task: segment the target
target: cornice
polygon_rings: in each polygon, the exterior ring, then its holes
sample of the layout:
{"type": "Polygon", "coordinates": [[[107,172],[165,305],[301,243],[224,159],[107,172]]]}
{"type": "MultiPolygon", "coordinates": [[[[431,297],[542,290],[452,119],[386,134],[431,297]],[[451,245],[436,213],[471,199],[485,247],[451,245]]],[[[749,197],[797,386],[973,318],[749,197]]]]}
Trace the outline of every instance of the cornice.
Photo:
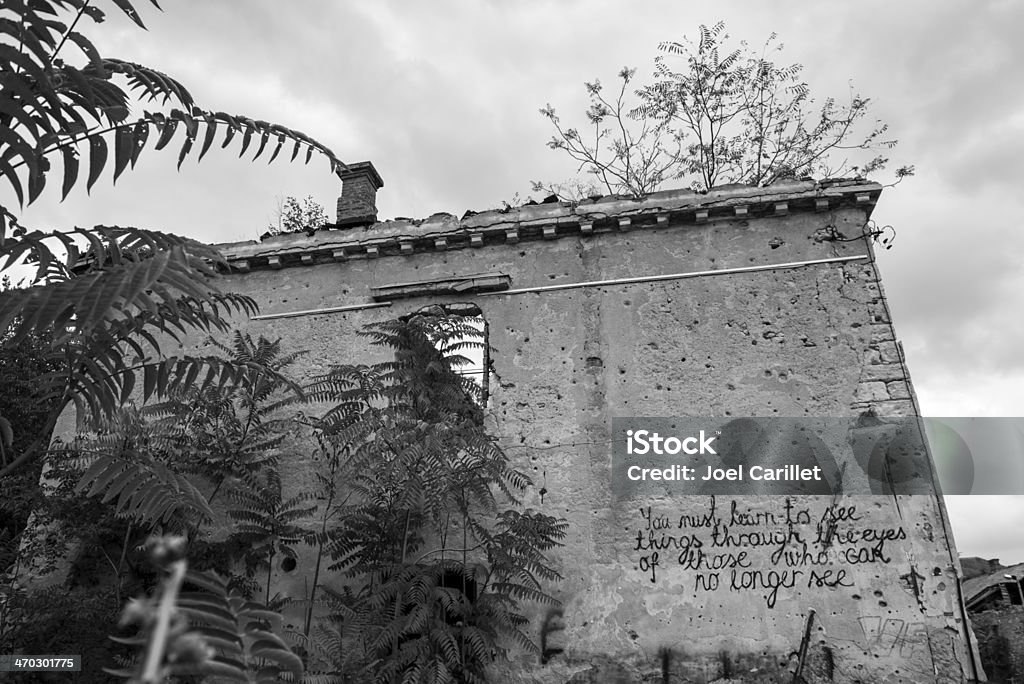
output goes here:
{"type": "Polygon", "coordinates": [[[422,220],[402,219],[379,222],[367,227],[338,229],[328,226],[312,234],[297,233],[274,236],[264,240],[215,245],[226,258],[233,271],[241,272],[362,259],[384,258],[513,244],[523,241],[557,239],[614,232],[642,231],[662,227],[764,217],[780,217],[799,212],[823,212],[845,206],[861,206],[869,216],[882,190],[881,184],[853,179],[817,181],[792,181],[761,188],[742,185],[722,186],[701,194],[690,190],[671,190],[654,193],[639,199],[610,196],[578,203],[556,202],[466,214],[460,219],[444,212],[422,220]]]}

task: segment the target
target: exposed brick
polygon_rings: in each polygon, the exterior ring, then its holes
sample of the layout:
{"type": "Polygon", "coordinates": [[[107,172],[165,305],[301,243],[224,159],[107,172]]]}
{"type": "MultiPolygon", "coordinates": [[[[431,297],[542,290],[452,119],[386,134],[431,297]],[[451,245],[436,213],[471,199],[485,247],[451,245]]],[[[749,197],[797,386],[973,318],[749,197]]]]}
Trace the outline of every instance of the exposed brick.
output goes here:
{"type": "Polygon", "coordinates": [[[877,345],[881,360],[884,363],[900,363],[900,356],[895,342],[884,342],[877,345]]]}
{"type": "Polygon", "coordinates": [[[865,366],[859,378],[863,381],[888,381],[903,380],[905,376],[904,368],[899,364],[879,364],[865,366]]]}
{"type": "Polygon", "coordinates": [[[874,324],[870,326],[871,335],[870,340],[871,344],[876,344],[880,342],[891,341],[895,339],[891,325],[887,324],[874,324]]]}
{"type": "Polygon", "coordinates": [[[890,400],[881,402],[875,405],[876,414],[881,417],[887,417],[910,416],[914,414],[913,405],[910,400],[890,400]]]}
{"type": "Polygon", "coordinates": [[[864,402],[884,401],[890,399],[885,382],[863,382],[858,385],[854,398],[855,401],[864,402]]]}
{"type": "Polygon", "coordinates": [[[336,222],[340,225],[352,225],[371,224],[376,221],[377,212],[375,200],[377,190],[383,186],[383,182],[371,163],[366,161],[350,165],[348,169],[341,174],[342,182],[342,193],[337,202],[336,222]]]}
{"type": "Polygon", "coordinates": [[[909,389],[906,382],[902,380],[892,382],[888,382],[886,386],[890,397],[893,399],[910,399],[909,389]]]}

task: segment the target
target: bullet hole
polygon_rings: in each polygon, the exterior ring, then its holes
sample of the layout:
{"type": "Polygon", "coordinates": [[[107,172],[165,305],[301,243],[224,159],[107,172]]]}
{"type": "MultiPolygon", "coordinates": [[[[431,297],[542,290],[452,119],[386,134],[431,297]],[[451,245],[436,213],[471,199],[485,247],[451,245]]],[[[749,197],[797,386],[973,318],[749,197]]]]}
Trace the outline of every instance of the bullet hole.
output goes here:
{"type": "Polygon", "coordinates": [[[625,300],[624,305],[625,306],[627,307],[631,305],[631,301],[629,300],[625,300]]]}
{"type": "Polygon", "coordinates": [[[520,251],[519,254],[521,257],[525,257],[526,256],[526,252],[524,251],[520,251]]]}
{"type": "Polygon", "coordinates": [[[626,373],[626,369],[622,368],[619,368],[619,373],[620,375],[624,375],[626,373]]]}
{"type": "Polygon", "coordinates": [[[933,576],[939,576],[943,573],[939,567],[934,567],[932,573],[933,571],[933,576]]]}
{"type": "Polygon", "coordinates": [[[879,600],[878,605],[881,607],[887,607],[888,603],[883,600],[879,600]]]}
{"type": "Polygon", "coordinates": [[[732,383],[731,382],[726,384],[726,386],[728,390],[735,390],[736,388],[736,386],[732,383]]]}
{"type": "Polygon", "coordinates": [[[585,364],[588,368],[594,368],[603,367],[603,362],[601,357],[587,357],[585,364]]]}
{"type": "Polygon", "coordinates": [[[874,596],[879,597],[883,596],[883,592],[879,590],[876,590],[872,593],[874,593],[874,596]]]}
{"type": "Polygon", "coordinates": [[[860,600],[862,597],[858,594],[853,594],[852,597],[855,600],[860,600]]]}
{"type": "Polygon", "coordinates": [[[293,558],[289,557],[285,557],[282,561],[280,566],[282,570],[287,573],[294,571],[297,566],[297,561],[293,558]]]}

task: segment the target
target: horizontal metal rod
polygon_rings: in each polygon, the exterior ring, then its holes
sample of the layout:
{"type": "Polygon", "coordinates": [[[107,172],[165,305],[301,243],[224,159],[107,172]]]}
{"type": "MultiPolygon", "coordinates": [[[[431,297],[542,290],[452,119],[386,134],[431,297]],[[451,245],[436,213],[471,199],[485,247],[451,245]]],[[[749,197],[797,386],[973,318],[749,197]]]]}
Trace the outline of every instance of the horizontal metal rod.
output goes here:
{"type": "MultiPolygon", "coordinates": [[[[467,296],[478,297],[508,295],[582,288],[673,280],[697,277],[745,273],[773,270],[790,269],[819,264],[838,263],[868,259],[869,255],[850,256],[776,264],[698,271],[652,276],[644,276],[523,288],[483,293],[474,293],[467,296]]],[[[310,315],[327,314],[392,306],[390,301],[373,303],[254,316],[251,320],[266,320],[310,315]]]]}
{"type": "Polygon", "coordinates": [[[342,306],[318,309],[287,312],[282,313],[253,316],[251,320],[265,320],[295,317],[306,315],[329,314],[342,312],[376,308],[387,307],[391,306],[391,302],[381,302],[379,303],[374,303],[342,306]]]}
{"type": "Polygon", "coordinates": [[[869,255],[857,255],[798,262],[700,271],[652,276],[643,276],[615,279],[513,289],[495,292],[479,293],[472,295],[476,297],[497,296],[602,286],[630,284],[708,276],[755,272],[761,271],[787,269],[819,264],[836,263],[868,259],[869,255]]]}

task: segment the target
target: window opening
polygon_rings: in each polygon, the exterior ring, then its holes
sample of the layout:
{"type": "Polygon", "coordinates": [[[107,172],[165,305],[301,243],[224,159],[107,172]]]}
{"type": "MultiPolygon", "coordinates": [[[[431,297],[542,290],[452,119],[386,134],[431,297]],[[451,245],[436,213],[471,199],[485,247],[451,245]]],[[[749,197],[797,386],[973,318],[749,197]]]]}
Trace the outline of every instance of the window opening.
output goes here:
{"type": "Polygon", "coordinates": [[[490,365],[488,324],[479,307],[470,304],[432,306],[413,314],[435,316],[440,320],[439,331],[442,333],[435,342],[435,346],[449,362],[453,371],[476,385],[476,389],[472,392],[474,400],[482,408],[486,407],[489,395],[489,369],[490,365]]]}

